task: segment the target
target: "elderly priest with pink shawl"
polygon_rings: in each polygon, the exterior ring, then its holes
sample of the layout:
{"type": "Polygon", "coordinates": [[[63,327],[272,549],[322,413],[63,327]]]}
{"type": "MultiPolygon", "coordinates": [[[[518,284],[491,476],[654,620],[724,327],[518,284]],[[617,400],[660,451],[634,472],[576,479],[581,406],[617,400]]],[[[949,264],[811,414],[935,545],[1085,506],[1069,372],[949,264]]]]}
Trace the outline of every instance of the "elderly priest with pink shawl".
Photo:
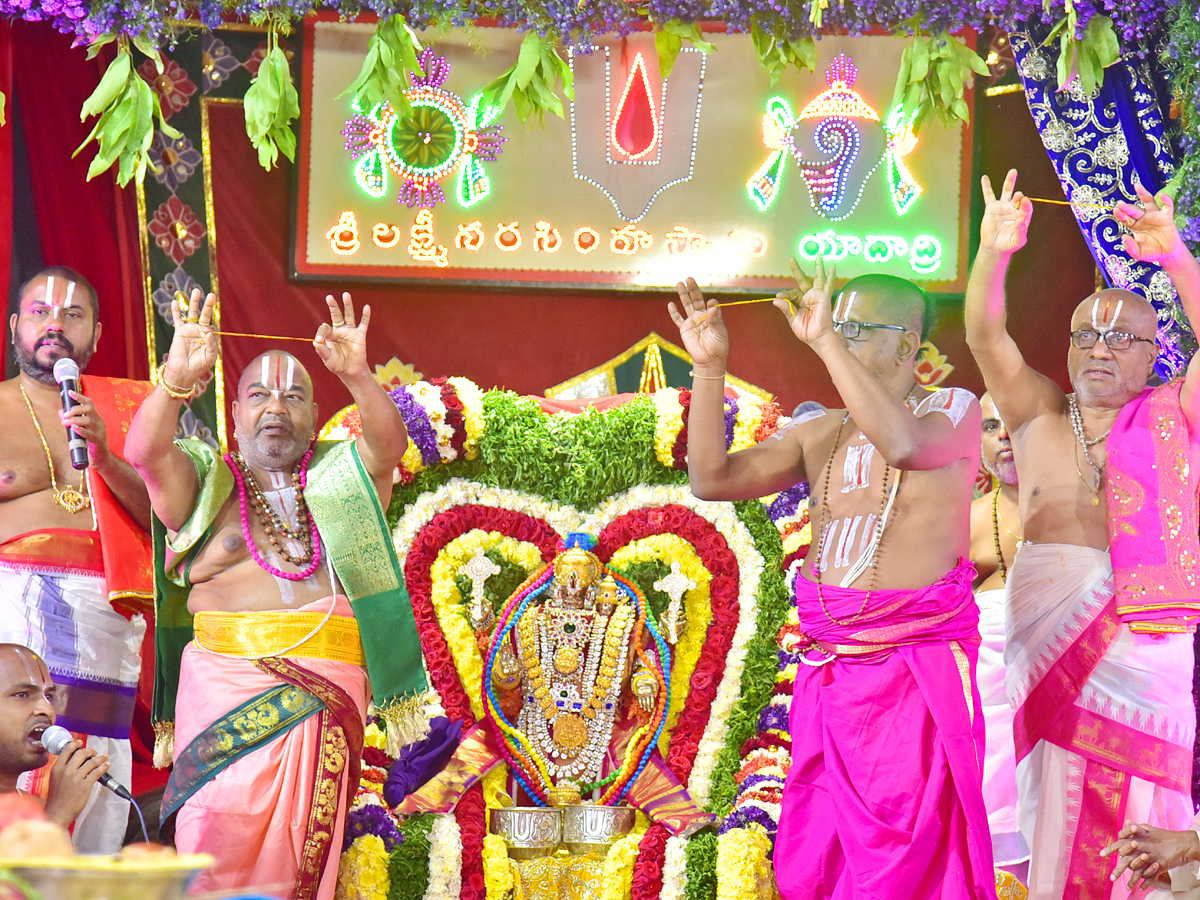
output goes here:
{"type": "Polygon", "coordinates": [[[322,362],[349,390],[361,414],[363,432],[358,441],[314,441],[317,418],[311,379],[297,358],[271,350],[252,360],[241,375],[233,408],[238,450],[223,457],[200,440],[172,440],[180,408],[212,368],[217,355],[213,294],[202,302],[195,290],[184,318],[175,304],[173,342],[154,391],[134,418],[126,444],[129,460],[145,480],[156,519],[156,560],[162,573],[157,621],[156,727],[166,740],[173,726],[174,767],[162,804],[164,820],[174,817],[179,850],[211,853],[217,862],[198,877],[191,890],[225,896],[250,890],[301,900],[333,900],[348,797],[357,784],[368,695],[388,725],[389,742],[417,738],[425,683],[416,628],[383,514],[408,437],[398,410],[366,367],[367,306],[356,325],[350,294],[327,299],[331,321],[318,329],[313,345],[322,362]]]}
{"type": "Polygon", "coordinates": [[[812,282],[792,263],[799,288],[776,299],[795,336],[820,357],[847,407],[801,414],[764,443],[737,453],[727,453],[723,386],[729,339],[719,309],[692,280],[677,286],[681,308],[669,307],[694,364],[689,426],[689,474],[693,493],[707,499],[731,500],[764,496],[806,479],[810,482],[814,541],[803,565],[788,572],[804,636],[791,709],[792,758],[773,857],[777,883],[785,900],[816,898],[897,898],[953,900],[995,897],[992,848],[981,790],[984,719],[974,675],[980,641],[969,560],[969,507],[980,456],[978,401],[964,389],[921,390],[914,377],[914,359],[930,327],[927,297],[914,284],[892,276],[864,275],[847,283],[833,307],[834,274],[819,262],[812,282]]]}
{"type": "MultiPolygon", "coordinates": [[[[1156,358],[1156,312],[1144,297],[1122,290],[1101,290],[1081,302],[1072,315],[1068,367],[1073,395],[1030,368],[1006,329],[1004,278],[1010,258],[1025,243],[1033,207],[1015,188],[1016,172],[1010,170],[998,198],[985,176],[981,241],[966,294],[966,336],[1010,436],[1020,481],[1021,518],[1027,543],[1019,549],[1008,578],[1007,689],[1014,714],[1020,825],[1032,851],[1028,886],[1031,899],[1129,897],[1126,885],[1109,881],[1115,861],[1100,855],[1127,819],[1169,829],[1185,829],[1193,815],[1190,786],[1196,716],[1191,692],[1200,553],[1197,537],[1197,489],[1200,482],[1200,407],[1194,358],[1185,377],[1155,388],[1147,387],[1156,358]]],[[[1193,322],[1200,311],[1200,269],[1175,230],[1170,202],[1138,188],[1142,209],[1119,203],[1115,215],[1130,231],[1124,246],[1135,259],[1161,263],[1193,322]]]]}

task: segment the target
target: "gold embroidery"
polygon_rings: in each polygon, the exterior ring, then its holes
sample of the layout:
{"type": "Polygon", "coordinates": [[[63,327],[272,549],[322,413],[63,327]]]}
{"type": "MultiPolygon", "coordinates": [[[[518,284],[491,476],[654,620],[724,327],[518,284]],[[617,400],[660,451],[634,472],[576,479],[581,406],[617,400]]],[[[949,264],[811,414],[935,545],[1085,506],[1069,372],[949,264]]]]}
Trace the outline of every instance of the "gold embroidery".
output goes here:
{"type": "Polygon", "coordinates": [[[970,665],[966,652],[962,648],[958,641],[951,641],[949,644],[961,679],[965,700],[969,715],[969,721],[973,727],[975,713],[973,701],[974,693],[972,689],[970,665]]]}
{"type": "Polygon", "coordinates": [[[223,655],[247,658],[275,657],[284,649],[287,657],[315,658],[361,666],[366,665],[357,622],[353,617],[331,616],[319,632],[312,633],[325,617],[322,613],[290,611],[236,613],[200,612],[194,618],[195,641],[203,648],[223,655]]]}

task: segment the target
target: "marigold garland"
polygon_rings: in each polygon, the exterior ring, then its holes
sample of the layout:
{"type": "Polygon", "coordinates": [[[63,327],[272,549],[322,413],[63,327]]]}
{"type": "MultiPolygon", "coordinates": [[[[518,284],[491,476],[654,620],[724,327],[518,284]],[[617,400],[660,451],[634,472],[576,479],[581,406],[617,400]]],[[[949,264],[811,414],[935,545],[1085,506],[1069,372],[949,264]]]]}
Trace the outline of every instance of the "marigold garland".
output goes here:
{"type": "Polygon", "coordinates": [[[366,834],[356,839],[342,856],[336,889],[338,897],[353,900],[387,900],[390,886],[388,870],[388,857],[382,838],[373,834],[366,834]]]}
{"type": "Polygon", "coordinates": [[[486,888],[486,900],[505,900],[514,890],[514,880],[508,854],[506,841],[501,835],[489,834],[484,838],[483,857],[483,864],[486,888]]]}
{"type": "Polygon", "coordinates": [[[760,900],[774,895],[774,881],[768,856],[773,845],[761,827],[751,826],[730,831],[719,836],[717,850],[717,889],[716,900],[760,900]]]}

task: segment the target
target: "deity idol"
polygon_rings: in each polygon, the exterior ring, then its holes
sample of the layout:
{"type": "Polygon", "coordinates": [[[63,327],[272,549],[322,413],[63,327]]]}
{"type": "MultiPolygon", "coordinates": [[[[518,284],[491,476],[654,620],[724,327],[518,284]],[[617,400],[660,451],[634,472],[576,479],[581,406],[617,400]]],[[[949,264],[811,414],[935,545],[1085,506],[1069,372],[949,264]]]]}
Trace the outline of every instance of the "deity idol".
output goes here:
{"type": "MultiPolygon", "coordinates": [[[[399,813],[451,810],[463,793],[501,761],[510,765],[509,793],[521,807],[554,819],[560,807],[598,812],[598,807],[623,807],[630,815],[605,819],[631,823],[633,806],[674,834],[687,836],[715,819],[694,804],[656,749],[670,708],[670,646],[659,629],[640,589],[618,572],[607,569],[589,548],[595,541],[588,535],[570,535],[554,563],[535,573],[506,601],[498,619],[482,599],[482,582],[495,571],[482,555],[463,569],[478,586],[470,615],[483,651],[482,691],[486,718],[467,730],[452,758],[432,779],[402,799],[391,800],[399,813]]],[[[570,830],[571,810],[545,833],[557,835],[570,830]]],[[[674,599],[667,631],[676,633],[682,613],[674,599]]]]}

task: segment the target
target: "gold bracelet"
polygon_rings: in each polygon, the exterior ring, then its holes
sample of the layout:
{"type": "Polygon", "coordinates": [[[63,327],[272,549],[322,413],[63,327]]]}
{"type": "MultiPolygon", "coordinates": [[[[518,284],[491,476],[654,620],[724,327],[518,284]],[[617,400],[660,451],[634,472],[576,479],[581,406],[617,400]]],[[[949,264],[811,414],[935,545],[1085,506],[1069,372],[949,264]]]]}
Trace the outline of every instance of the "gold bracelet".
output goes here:
{"type": "Polygon", "coordinates": [[[165,362],[159,366],[157,373],[157,383],[171,399],[186,401],[191,399],[196,395],[197,385],[189,389],[185,390],[169,383],[165,377],[165,362]]]}
{"type": "Polygon", "coordinates": [[[689,374],[693,379],[712,380],[724,380],[726,377],[724,373],[720,375],[710,375],[698,374],[691,370],[690,369],[689,374]]]}

